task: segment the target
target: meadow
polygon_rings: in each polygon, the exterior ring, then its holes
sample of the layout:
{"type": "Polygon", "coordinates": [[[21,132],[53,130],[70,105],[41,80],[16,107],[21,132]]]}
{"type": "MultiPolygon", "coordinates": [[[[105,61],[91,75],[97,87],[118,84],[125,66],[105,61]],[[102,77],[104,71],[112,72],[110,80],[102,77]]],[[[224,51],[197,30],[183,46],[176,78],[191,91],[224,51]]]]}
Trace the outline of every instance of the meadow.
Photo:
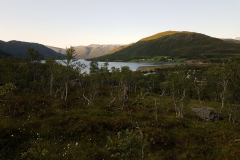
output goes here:
{"type": "MultiPolygon", "coordinates": [[[[132,91],[128,93],[132,96],[127,103],[120,109],[121,103],[118,99],[109,106],[110,96],[107,86],[100,89],[95,101],[92,105],[88,105],[84,98],[79,96],[79,91],[82,88],[71,87],[67,101],[42,94],[30,95],[23,95],[19,93],[15,93],[6,98],[2,98],[1,102],[0,131],[1,135],[0,148],[0,159],[237,159],[240,155],[239,149],[240,143],[234,141],[240,137],[240,128],[238,123],[232,124],[228,122],[227,108],[223,113],[224,120],[212,122],[202,120],[191,111],[189,107],[201,107],[198,100],[191,100],[184,110],[184,118],[176,118],[172,98],[148,92],[138,92],[132,91]]],[[[207,107],[216,112],[220,109],[221,104],[216,102],[202,101],[202,107],[207,107]]]]}

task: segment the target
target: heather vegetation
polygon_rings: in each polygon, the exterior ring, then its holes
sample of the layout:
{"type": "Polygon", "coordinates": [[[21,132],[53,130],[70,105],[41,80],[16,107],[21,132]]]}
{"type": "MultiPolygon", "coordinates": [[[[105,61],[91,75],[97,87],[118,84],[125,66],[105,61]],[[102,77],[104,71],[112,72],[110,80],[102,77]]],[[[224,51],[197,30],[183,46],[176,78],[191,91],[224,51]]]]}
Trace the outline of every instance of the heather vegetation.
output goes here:
{"type": "Polygon", "coordinates": [[[42,64],[43,56],[33,48],[28,48],[27,55],[24,59],[13,57],[0,59],[0,159],[39,159],[43,160],[56,159],[151,159],[234,159],[240,158],[239,146],[240,130],[239,125],[240,119],[239,115],[240,111],[240,77],[239,64],[233,60],[217,66],[191,66],[183,65],[170,68],[156,69],[154,74],[145,75],[141,72],[133,72],[126,66],[109,70],[107,61],[102,67],[95,61],[90,62],[90,74],[80,72],[86,67],[73,59],[75,52],[74,48],[69,48],[66,53],[66,58],[57,61],[53,58],[46,59],[42,64]],[[192,111],[191,107],[207,108],[218,115],[216,119],[207,121],[192,111]]]}

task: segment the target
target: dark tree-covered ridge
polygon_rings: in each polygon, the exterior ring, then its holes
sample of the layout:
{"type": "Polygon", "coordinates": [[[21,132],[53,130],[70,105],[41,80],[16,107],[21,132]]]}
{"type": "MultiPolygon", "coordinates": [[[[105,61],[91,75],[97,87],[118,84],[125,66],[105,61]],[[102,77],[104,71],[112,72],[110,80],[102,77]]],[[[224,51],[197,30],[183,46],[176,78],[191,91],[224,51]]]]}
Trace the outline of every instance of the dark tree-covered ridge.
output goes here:
{"type": "Polygon", "coordinates": [[[29,47],[30,49],[31,47],[37,50],[42,54],[45,56],[43,57],[49,58],[53,56],[53,57],[57,58],[58,56],[62,56],[62,54],[58,53],[47,47],[41,44],[36,43],[32,43],[19,41],[14,41],[16,40],[5,42],[0,40],[0,50],[4,51],[5,52],[9,53],[14,56],[16,56],[22,58],[26,56],[27,56],[26,53],[29,47]]]}

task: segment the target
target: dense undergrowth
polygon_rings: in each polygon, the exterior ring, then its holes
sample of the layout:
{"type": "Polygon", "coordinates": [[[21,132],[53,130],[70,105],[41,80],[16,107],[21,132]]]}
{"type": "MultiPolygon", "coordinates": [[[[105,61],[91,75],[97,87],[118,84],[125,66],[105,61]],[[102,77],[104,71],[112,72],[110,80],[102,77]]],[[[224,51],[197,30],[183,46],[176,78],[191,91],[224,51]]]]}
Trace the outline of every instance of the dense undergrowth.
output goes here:
{"type": "Polygon", "coordinates": [[[46,59],[45,63],[41,63],[42,55],[33,48],[28,48],[26,59],[12,58],[0,59],[0,160],[10,159],[17,160],[21,159],[25,160],[74,159],[106,159],[207,159],[238,159],[240,155],[240,129],[239,125],[240,101],[240,79],[239,64],[235,61],[229,61],[220,66],[179,66],[156,69],[154,73],[146,75],[140,72],[133,72],[126,66],[109,70],[107,61],[103,66],[99,67],[97,62],[91,62],[89,74],[81,72],[84,67],[81,63],[77,63],[72,59],[75,52],[72,47],[67,50],[66,60],[55,61],[54,58],[46,59]],[[224,120],[212,122],[203,120],[192,112],[191,107],[208,108],[222,116],[224,120]]]}
{"type": "MultiPolygon", "coordinates": [[[[189,108],[191,106],[198,106],[199,102],[192,99],[184,111],[184,118],[176,118],[173,103],[170,97],[160,97],[156,94],[146,94],[142,100],[138,100],[138,103],[134,103],[140,94],[142,93],[131,91],[131,97],[122,110],[118,109],[120,105],[118,101],[114,102],[112,106],[108,106],[109,102],[109,96],[108,87],[104,86],[98,91],[102,93],[98,95],[93,105],[87,105],[83,97],[79,97],[76,91],[82,88],[72,87],[67,100],[56,99],[52,97],[40,94],[32,95],[25,95],[20,93],[16,93],[8,97],[1,99],[0,132],[0,159],[122,159],[217,159],[237,159],[240,155],[239,147],[240,143],[235,141],[240,135],[240,128],[238,123],[230,124],[223,112],[224,120],[216,122],[207,122],[194,115],[189,108]],[[159,103],[155,105],[153,97],[157,98],[159,103]],[[137,121],[139,128],[134,125],[137,121]],[[143,135],[141,138],[141,131],[143,135]]],[[[203,102],[203,106],[218,110],[221,104],[212,102],[203,102]]]]}

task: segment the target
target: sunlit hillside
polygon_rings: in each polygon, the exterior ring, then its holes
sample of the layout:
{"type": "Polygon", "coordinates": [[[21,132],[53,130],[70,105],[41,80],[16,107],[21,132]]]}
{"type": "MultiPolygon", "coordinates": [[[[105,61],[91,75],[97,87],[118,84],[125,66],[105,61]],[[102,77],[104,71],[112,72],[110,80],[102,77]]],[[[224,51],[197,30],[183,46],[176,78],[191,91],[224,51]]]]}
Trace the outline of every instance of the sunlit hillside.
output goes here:
{"type": "Polygon", "coordinates": [[[133,59],[147,58],[151,58],[157,56],[168,56],[181,58],[194,59],[215,58],[234,57],[240,55],[240,44],[232,43],[228,43],[222,40],[208,36],[203,34],[191,32],[187,32],[167,31],[168,32],[159,33],[155,35],[148,37],[142,39],[134,44],[124,48],[118,51],[113,54],[107,55],[93,59],[91,60],[104,61],[106,60],[111,61],[129,61],[133,59]]]}

